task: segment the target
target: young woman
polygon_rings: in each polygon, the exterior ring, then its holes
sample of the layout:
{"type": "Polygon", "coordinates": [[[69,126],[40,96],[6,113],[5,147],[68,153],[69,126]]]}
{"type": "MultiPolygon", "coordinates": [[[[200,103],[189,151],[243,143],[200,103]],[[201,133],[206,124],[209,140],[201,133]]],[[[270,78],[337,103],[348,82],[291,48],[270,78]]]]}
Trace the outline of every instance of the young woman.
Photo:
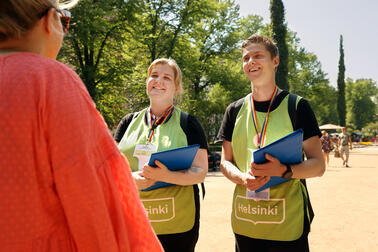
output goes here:
{"type": "Polygon", "coordinates": [[[150,106],[138,112],[126,115],[120,123],[115,134],[115,140],[119,143],[118,147],[128,159],[133,172],[133,176],[139,190],[145,189],[151,186],[157,181],[162,181],[174,184],[173,186],[165,187],[147,191],[140,191],[140,196],[147,212],[151,223],[165,251],[193,252],[198,239],[199,225],[199,196],[197,184],[202,183],[208,171],[207,150],[207,141],[203,130],[198,120],[192,115],[187,115],[187,119],[183,120],[183,115],[180,109],[174,106],[174,99],[182,89],[181,81],[182,77],[181,70],[173,59],[160,58],[152,62],[148,69],[147,76],[147,94],[150,100],[150,106]],[[145,164],[152,152],[173,149],[199,143],[200,147],[191,167],[184,172],[175,172],[168,170],[164,164],[156,161],[157,168],[151,167],[145,164]]]}

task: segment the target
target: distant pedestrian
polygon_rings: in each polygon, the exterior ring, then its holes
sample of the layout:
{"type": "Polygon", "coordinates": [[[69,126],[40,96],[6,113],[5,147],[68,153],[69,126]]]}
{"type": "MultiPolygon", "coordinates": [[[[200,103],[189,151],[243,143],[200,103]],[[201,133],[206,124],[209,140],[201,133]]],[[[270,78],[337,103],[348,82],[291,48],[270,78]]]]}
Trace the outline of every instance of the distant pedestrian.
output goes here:
{"type": "Polygon", "coordinates": [[[352,149],[352,144],[350,136],[346,133],[346,131],[345,126],[342,130],[342,134],[340,134],[339,138],[340,154],[341,158],[343,161],[343,166],[348,167],[349,167],[348,163],[349,155],[349,148],[352,149]],[[344,157],[344,153],[345,155],[345,160],[344,157]]]}
{"type": "Polygon", "coordinates": [[[329,154],[331,151],[331,139],[329,135],[326,131],[322,131],[322,137],[320,139],[322,146],[322,151],[328,168],[329,164],[329,154]]]}

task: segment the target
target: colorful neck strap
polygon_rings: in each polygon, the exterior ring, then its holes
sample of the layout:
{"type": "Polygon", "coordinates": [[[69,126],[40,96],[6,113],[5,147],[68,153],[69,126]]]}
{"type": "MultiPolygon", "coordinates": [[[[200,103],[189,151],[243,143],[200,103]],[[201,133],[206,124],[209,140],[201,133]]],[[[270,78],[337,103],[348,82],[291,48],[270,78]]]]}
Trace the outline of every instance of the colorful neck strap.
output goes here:
{"type": "Polygon", "coordinates": [[[166,109],[166,110],[163,115],[159,117],[155,117],[155,119],[152,119],[153,116],[149,109],[149,115],[147,119],[148,119],[148,125],[150,129],[148,136],[148,142],[151,142],[152,137],[154,133],[154,132],[158,125],[165,124],[170,118],[175,109],[176,108],[172,105],[166,109]]]}
{"type": "Polygon", "coordinates": [[[267,114],[263,123],[263,125],[260,134],[258,132],[258,124],[257,117],[254,104],[253,95],[252,93],[251,96],[251,110],[253,121],[254,126],[257,137],[258,143],[258,148],[263,147],[262,145],[264,144],[265,136],[266,131],[269,118],[270,109],[272,104],[278,93],[279,90],[276,85],[275,88],[270,100],[270,103],[268,109],[267,114]]]}

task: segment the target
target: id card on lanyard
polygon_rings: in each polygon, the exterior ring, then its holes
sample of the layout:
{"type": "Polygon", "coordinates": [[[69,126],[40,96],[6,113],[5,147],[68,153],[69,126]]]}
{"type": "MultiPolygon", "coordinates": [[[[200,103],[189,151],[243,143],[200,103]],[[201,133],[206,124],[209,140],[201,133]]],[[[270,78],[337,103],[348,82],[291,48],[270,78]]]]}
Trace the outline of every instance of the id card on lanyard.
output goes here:
{"type": "Polygon", "coordinates": [[[141,171],[143,167],[146,163],[148,163],[150,157],[152,153],[156,152],[156,146],[154,146],[151,144],[141,145],[143,144],[137,144],[135,148],[133,156],[137,158],[138,158],[138,170],[141,171]]]}
{"type": "MultiPolygon", "coordinates": [[[[270,188],[266,188],[265,190],[258,192],[250,190],[247,187],[246,192],[246,198],[249,199],[254,199],[255,201],[262,200],[269,200],[270,198],[270,188]]],[[[256,150],[250,149],[248,150],[252,152],[251,160],[251,164],[254,161],[253,156],[253,152],[256,150]]]]}
{"type": "MultiPolygon", "coordinates": [[[[256,135],[253,140],[254,143],[256,147],[261,148],[264,144],[265,146],[265,135],[268,123],[271,106],[279,91],[279,90],[276,85],[275,88],[272,94],[269,105],[268,109],[267,114],[263,123],[262,126],[261,132],[259,134],[257,116],[254,104],[253,95],[252,93],[251,96],[251,110],[253,123],[256,134],[256,135]]],[[[268,188],[262,191],[258,192],[252,191],[247,188],[246,195],[247,199],[264,200],[269,200],[270,196],[270,189],[268,188]]],[[[251,163],[253,162],[253,152],[252,154],[251,163]]]]}
{"type": "Polygon", "coordinates": [[[153,118],[152,113],[151,115],[151,110],[150,108],[147,112],[147,119],[148,125],[150,128],[146,143],[145,145],[140,144],[136,145],[133,156],[138,158],[138,171],[142,170],[143,166],[148,162],[150,157],[152,153],[156,152],[157,150],[156,146],[155,146],[151,144],[152,138],[155,132],[156,128],[160,125],[164,124],[169,120],[173,113],[175,108],[173,105],[172,105],[167,108],[162,116],[153,118]]]}

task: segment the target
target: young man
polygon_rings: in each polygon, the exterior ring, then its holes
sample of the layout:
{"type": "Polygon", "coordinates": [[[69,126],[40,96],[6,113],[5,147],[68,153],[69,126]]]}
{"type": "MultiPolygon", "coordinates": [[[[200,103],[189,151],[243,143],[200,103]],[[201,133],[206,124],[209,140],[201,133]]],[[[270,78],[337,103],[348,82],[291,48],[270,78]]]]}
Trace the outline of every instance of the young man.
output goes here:
{"type": "Polygon", "coordinates": [[[242,43],[242,53],[243,69],[245,74],[251,82],[252,93],[228,106],[218,136],[223,139],[222,152],[221,170],[226,177],[236,184],[233,202],[232,225],[236,241],[236,251],[309,251],[307,236],[309,231],[308,198],[306,189],[299,179],[322,176],[325,170],[325,165],[319,138],[321,134],[314,114],[308,102],[300,97],[296,98],[295,125],[293,125],[288,112],[288,101],[289,93],[278,88],[275,82],[275,71],[279,64],[278,49],[274,42],[269,38],[254,34],[242,43]],[[304,129],[303,149],[307,159],[300,164],[284,165],[274,157],[267,155],[268,163],[258,165],[251,161],[253,151],[270,143],[292,132],[299,128],[304,129]],[[254,192],[269,181],[270,176],[280,176],[293,179],[258,193],[254,192]],[[262,124],[265,128],[262,133],[262,124]]]}
{"type": "Polygon", "coordinates": [[[343,161],[343,166],[347,167],[347,168],[349,167],[348,163],[349,155],[349,148],[352,149],[352,144],[350,136],[347,134],[345,126],[343,129],[342,127],[342,134],[340,134],[339,141],[338,145],[340,146],[340,156],[343,161]],[[344,153],[345,155],[345,160],[344,157],[344,153]],[[350,148],[349,146],[350,144],[350,148]]]}

